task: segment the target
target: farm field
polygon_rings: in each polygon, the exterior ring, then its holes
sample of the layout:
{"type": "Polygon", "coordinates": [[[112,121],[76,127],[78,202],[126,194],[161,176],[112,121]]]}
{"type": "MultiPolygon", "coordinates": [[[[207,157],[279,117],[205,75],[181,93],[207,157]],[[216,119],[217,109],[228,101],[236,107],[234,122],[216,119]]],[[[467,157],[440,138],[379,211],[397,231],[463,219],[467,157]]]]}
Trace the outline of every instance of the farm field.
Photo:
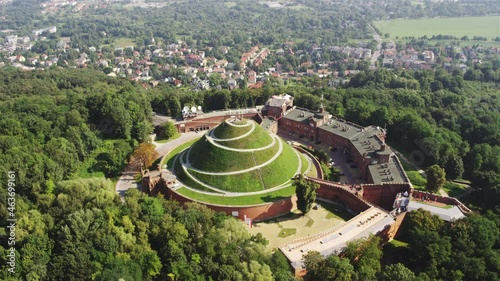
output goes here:
{"type": "Polygon", "coordinates": [[[385,21],[375,21],[374,25],[379,29],[382,34],[389,33],[391,38],[399,37],[399,38],[412,36],[417,37],[421,37],[425,35],[429,37],[433,35],[452,35],[457,37],[468,36],[471,40],[473,36],[481,36],[485,37],[489,40],[493,40],[495,37],[500,36],[500,18],[497,16],[486,16],[484,17],[447,18],[435,18],[419,19],[415,20],[411,19],[400,19],[385,21]]]}

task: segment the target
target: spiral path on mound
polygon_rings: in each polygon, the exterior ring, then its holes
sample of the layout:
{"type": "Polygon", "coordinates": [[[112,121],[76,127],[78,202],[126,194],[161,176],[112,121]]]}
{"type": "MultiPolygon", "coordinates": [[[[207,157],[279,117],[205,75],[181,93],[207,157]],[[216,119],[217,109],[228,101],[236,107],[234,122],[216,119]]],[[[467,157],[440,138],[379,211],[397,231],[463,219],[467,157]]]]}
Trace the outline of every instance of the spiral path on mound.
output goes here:
{"type": "MultiPolygon", "coordinates": [[[[186,167],[182,166],[183,171],[194,181],[203,186],[213,191],[212,192],[206,191],[201,190],[193,188],[187,185],[184,185],[184,188],[188,189],[195,192],[202,194],[217,196],[224,197],[224,196],[229,197],[236,197],[243,196],[264,194],[275,191],[280,189],[285,188],[291,185],[291,179],[281,184],[271,188],[263,190],[250,192],[235,192],[227,191],[214,187],[203,182],[199,180],[195,177],[191,175],[188,171],[186,167]]],[[[187,149],[181,154],[177,155],[174,161],[182,161],[184,154],[188,149],[187,149]]],[[[300,161],[299,166],[296,172],[296,174],[300,173],[302,166],[302,161],[300,161]]],[[[299,154],[295,149],[294,151],[299,159],[301,158],[299,154]]],[[[309,167],[311,164],[309,161],[309,167]]]]}
{"type": "MultiPolygon", "coordinates": [[[[211,172],[194,167],[192,158],[194,145],[178,154],[173,162],[179,163],[186,180],[192,181],[192,188],[184,183],[184,187],[192,191],[203,194],[219,196],[242,196],[264,194],[291,186],[291,178],[295,175],[301,173],[303,163],[300,155],[296,150],[288,148],[286,154],[284,154],[285,145],[281,139],[276,135],[265,132],[273,140],[270,144],[255,148],[235,148],[220,144],[225,142],[241,140],[253,134],[262,134],[262,128],[256,133],[257,125],[254,121],[248,121],[243,124],[236,124],[231,121],[225,121],[219,126],[232,126],[230,127],[225,127],[224,131],[231,132],[231,127],[238,128],[249,127],[248,132],[244,129],[239,129],[241,135],[235,136],[238,133],[226,134],[228,138],[215,137],[215,131],[218,127],[208,131],[204,136],[207,145],[223,150],[239,153],[253,153],[252,156],[256,165],[249,168],[234,171],[220,172],[211,172]],[[234,190],[239,186],[234,179],[229,179],[229,185],[214,186],[214,182],[225,181],[227,179],[208,180],[211,176],[215,177],[238,176],[249,177],[242,174],[253,172],[255,177],[250,177],[259,184],[243,185],[241,191],[234,190]],[[265,167],[276,161],[291,161],[291,157],[297,159],[298,163],[298,167],[296,171],[288,169],[281,178],[269,181],[269,176],[263,176],[263,173],[277,173],[276,169],[280,170],[284,163],[278,162],[273,166],[268,168],[265,167]],[[273,148],[275,145],[279,145],[277,152],[272,151],[272,157],[261,164],[257,164],[256,156],[255,152],[273,148]],[[200,175],[209,176],[209,178],[204,179],[200,175]],[[296,157],[291,156],[291,150],[296,157]],[[261,189],[248,188],[250,186],[261,189]],[[283,155],[284,158],[277,159],[283,155]]],[[[195,155],[200,155],[201,151],[197,151],[195,155]]]]}
{"type": "MultiPolygon", "coordinates": [[[[193,167],[189,161],[191,149],[188,149],[186,159],[181,158],[181,162],[182,166],[188,168],[193,171],[202,174],[210,175],[219,176],[233,175],[240,174],[256,170],[268,165],[278,158],[281,154],[283,150],[283,145],[282,141],[280,141],[276,135],[273,136],[273,142],[271,146],[265,148],[269,148],[277,142],[278,142],[279,148],[276,154],[269,160],[261,164],[247,169],[235,171],[227,172],[209,172],[197,169],[193,167]]],[[[260,148],[255,150],[251,149],[236,149],[223,146],[218,146],[220,148],[240,152],[251,152],[261,150],[260,148]]]]}

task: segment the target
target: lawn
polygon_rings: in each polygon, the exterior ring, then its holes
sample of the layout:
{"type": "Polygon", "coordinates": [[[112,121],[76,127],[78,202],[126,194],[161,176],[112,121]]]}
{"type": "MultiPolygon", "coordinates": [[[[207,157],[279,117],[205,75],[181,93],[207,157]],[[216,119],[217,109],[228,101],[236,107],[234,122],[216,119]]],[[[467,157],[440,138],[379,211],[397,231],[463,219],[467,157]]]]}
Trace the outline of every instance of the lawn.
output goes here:
{"type": "MultiPolygon", "coordinates": [[[[250,135],[243,138],[232,141],[227,141],[217,142],[220,144],[228,147],[242,149],[249,149],[265,147],[269,145],[273,142],[273,138],[261,127],[257,124],[254,130],[250,135]]],[[[231,134],[219,133],[219,135],[223,135],[219,138],[233,138],[238,136],[243,135],[249,131],[248,128],[250,127],[245,127],[246,131],[238,135],[231,134]]],[[[222,128],[222,126],[219,126],[214,133],[217,135],[218,128],[222,128]]]]}
{"type": "Polygon", "coordinates": [[[297,230],[296,228],[283,228],[278,235],[278,237],[283,238],[285,238],[296,234],[297,230]]]}
{"type": "MultiPolygon", "coordinates": [[[[301,168],[301,172],[302,174],[306,173],[309,166],[310,165],[311,165],[311,170],[312,168],[313,164],[308,164],[310,163],[307,158],[306,156],[305,156],[301,153],[299,153],[302,164],[301,168]]],[[[309,176],[309,173],[308,174],[309,176]]]]}
{"type": "Polygon", "coordinates": [[[346,209],[336,204],[329,203],[322,201],[317,201],[316,203],[322,205],[320,206],[328,211],[328,213],[326,216],[327,219],[338,219],[342,220],[347,221],[354,217],[354,215],[352,214],[346,209]]]}
{"type": "Polygon", "coordinates": [[[267,149],[253,152],[242,152],[232,151],[214,146],[203,137],[203,138],[192,147],[190,155],[190,161],[195,168],[209,172],[223,172],[236,171],[253,167],[258,163],[265,163],[275,155],[279,151],[279,146],[277,142],[271,147],[267,149]]]}
{"type": "Polygon", "coordinates": [[[458,37],[467,36],[471,38],[475,36],[482,36],[491,40],[500,34],[500,28],[498,16],[485,16],[481,17],[447,18],[407,19],[399,19],[384,21],[375,21],[374,25],[379,29],[382,34],[389,33],[391,38],[400,37],[421,37],[425,35],[429,37],[433,35],[450,35],[458,37]]]}
{"type": "MultiPolygon", "coordinates": [[[[251,130],[251,126],[237,127],[226,124],[226,122],[224,122],[217,126],[214,130],[214,136],[218,138],[224,139],[228,139],[238,137],[242,135],[243,135],[251,130]]],[[[245,122],[239,121],[241,122],[236,122],[233,124],[238,125],[251,124],[246,122],[252,122],[254,121],[249,121],[245,122]]],[[[257,128],[257,123],[256,126],[257,128]]]]}
{"type": "Polygon", "coordinates": [[[452,182],[446,182],[443,188],[444,190],[449,196],[454,197],[458,196],[466,192],[467,192],[467,185],[454,183],[452,182]]]}
{"type": "Polygon", "coordinates": [[[223,4],[227,7],[229,8],[234,7],[238,5],[236,2],[224,2],[223,4]]]}
{"type": "Polygon", "coordinates": [[[409,244],[403,241],[398,240],[394,239],[389,242],[392,246],[397,247],[408,247],[409,245],[409,244]]]}
{"type": "Polygon", "coordinates": [[[425,190],[426,180],[418,171],[412,170],[414,171],[406,171],[406,173],[411,182],[415,188],[416,189],[421,190],[425,190]]]}
{"type": "Polygon", "coordinates": [[[114,42],[115,47],[125,48],[129,46],[135,46],[134,39],[130,38],[126,38],[122,37],[123,38],[117,38],[114,42]]]}
{"type": "Polygon", "coordinates": [[[163,144],[179,138],[182,135],[179,133],[177,133],[168,139],[163,139],[155,140],[155,142],[163,144]]]}
{"type": "Polygon", "coordinates": [[[282,199],[288,198],[295,194],[295,187],[291,185],[279,190],[267,193],[254,195],[231,197],[219,196],[203,194],[190,190],[186,188],[181,188],[176,191],[183,195],[192,199],[207,203],[235,206],[248,205],[252,205],[273,202],[282,199]]]}

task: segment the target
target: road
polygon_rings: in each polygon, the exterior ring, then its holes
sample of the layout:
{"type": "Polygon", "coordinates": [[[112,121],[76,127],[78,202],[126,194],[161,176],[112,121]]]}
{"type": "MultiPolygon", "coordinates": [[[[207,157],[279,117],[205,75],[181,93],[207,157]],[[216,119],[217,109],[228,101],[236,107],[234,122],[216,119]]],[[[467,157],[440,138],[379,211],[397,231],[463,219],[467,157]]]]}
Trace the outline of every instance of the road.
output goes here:
{"type": "MultiPolygon", "coordinates": [[[[126,191],[132,188],[139,188],[139,185],[135,181],[134,177],[140,172],[134,169],[133,167],[129,165],[124,170],[121,177],[119,178],[115,187],[116,192],[120,195],[123,201],[126,191]]],[[[159,158],[166,154],[179,145],[183,143],[202,136],[203,133],[189,132],[188,133],[184,133],[178,138],[174,140],[170,141],[166,143],[162,143],[152,142],[156,146],[156,150],[160,156],[159,158]]]]}
{"type": "Polygon", "coordinates": [[[382,41],[380,36],[373,27],[371,27],[373,31],[373,37],[374,39],[377,43],[377,47],[375,51],[372,56],[371,61],[371,68],[375,68],[375,63],[378,59],[380,57],[382,49],[382,41]]]}

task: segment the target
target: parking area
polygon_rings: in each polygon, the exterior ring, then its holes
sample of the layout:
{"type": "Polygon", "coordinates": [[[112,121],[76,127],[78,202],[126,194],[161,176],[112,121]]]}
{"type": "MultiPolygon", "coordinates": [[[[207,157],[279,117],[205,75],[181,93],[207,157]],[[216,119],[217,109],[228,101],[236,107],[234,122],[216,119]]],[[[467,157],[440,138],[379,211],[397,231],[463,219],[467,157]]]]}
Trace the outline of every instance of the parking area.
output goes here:
{"type": "Polygon", "coordinates": [[[314,141],[312,141],[307,138],[300,138],[295,134],[291,134],[284,132],[278,132],[278,135],[286,141],[295,142],[295,144],[301,144],[308,147],[318,147],[323,149],[328,152],[329,155],[335,164],[335,167],[341,171],[340,183],[350,184],[357,183],[355,184],[367,183],[361,176],[361,172],[359,168],[355,166],[353,162],[349,160],[346,154],[339,150],[330,151],[328,146],[323,144],[318,144],[314,141]]]}

